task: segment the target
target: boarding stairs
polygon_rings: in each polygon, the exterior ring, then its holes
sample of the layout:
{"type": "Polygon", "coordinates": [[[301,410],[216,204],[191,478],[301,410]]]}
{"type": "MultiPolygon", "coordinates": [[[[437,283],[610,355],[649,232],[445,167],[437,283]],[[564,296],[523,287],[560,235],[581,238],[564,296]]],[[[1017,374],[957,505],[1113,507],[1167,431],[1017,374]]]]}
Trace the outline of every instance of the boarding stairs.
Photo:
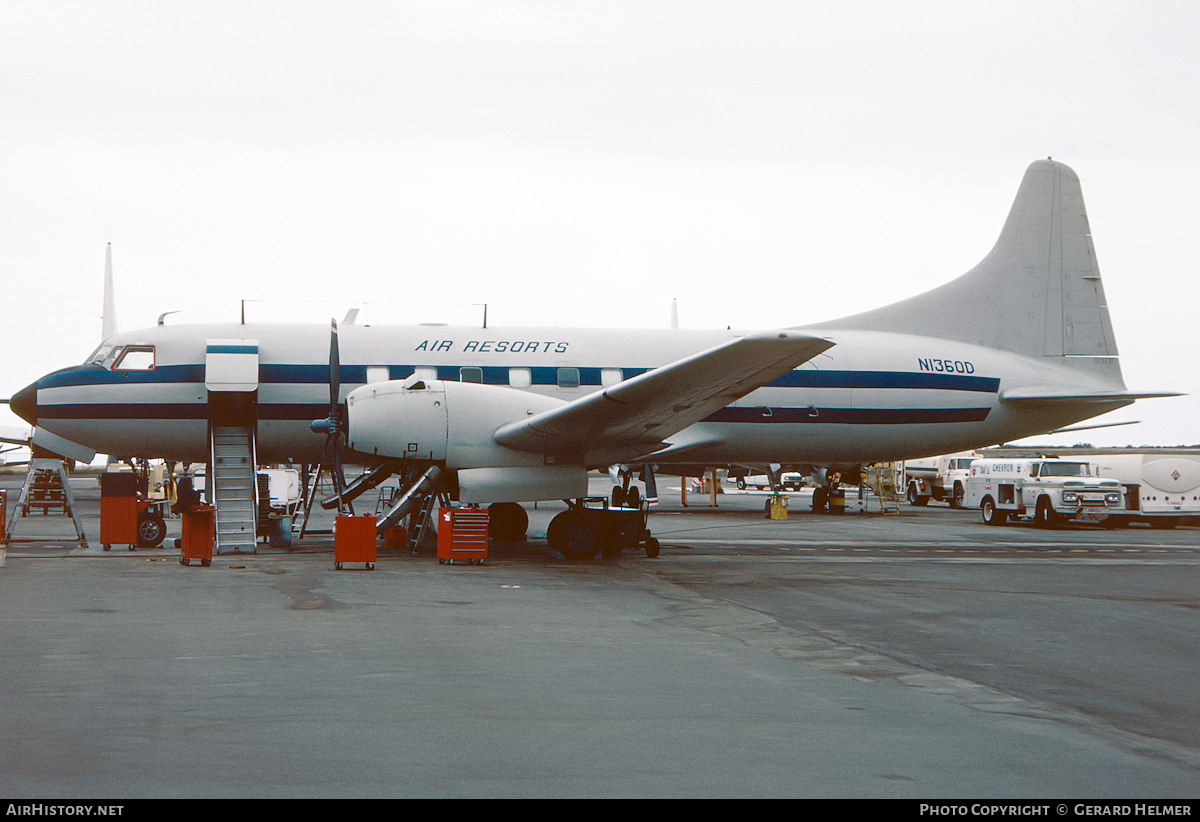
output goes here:
{"type": "Polygon", "coordinates": [[[207,486],[209,502],[215,507],[215,526],[216,548],[218,553],[251,553],[256,551],[258,499],[258,486],[255,455],[254,425],[223,425],[213,424],[210,429],[210,459],[207,486]]]}

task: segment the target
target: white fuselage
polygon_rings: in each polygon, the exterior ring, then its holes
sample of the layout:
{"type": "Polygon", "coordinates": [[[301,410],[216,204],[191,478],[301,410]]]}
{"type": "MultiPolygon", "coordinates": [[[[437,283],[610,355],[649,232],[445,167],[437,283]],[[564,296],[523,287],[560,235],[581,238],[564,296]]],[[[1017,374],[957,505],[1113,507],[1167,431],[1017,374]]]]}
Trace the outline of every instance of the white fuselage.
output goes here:
{"type": "MultiPolygon", "coordinates": [[[[1087,372],[1061,366],[1056,358],[1031,357],[949,340],[904,334],[822,328],[816,333],[835,342],[833,348],[676,435],[659,461],[695,464],[848,463],[905,459],[972,448],[1039,433],[1122,406],[1124,402],[1039,408],[1005,406],[1000,395],[1005,389],[1048,385],[1084,389],[1092,384],[1087,372]]],[[[37,425],[106,454],[204,462],[208,452],[208,398],[205,383],[205,344],[212,340],[255,340],[259,356],[256,401],[258,460],[320,462],[325,439],[308,428],[329,411],[329,328],[323,325],[167,325],[118,335],[105,342],[90,364],[58,371],[37,382],[37,425]],[[118,356],[132,347],[153,351],[129,368],[112,369],[118,356]]],[[[481,380],[570,402],[588,392],[677,360],[740,335],[733,331],[559,329],[493,329],[440,326],[346,326],[339,328],[341,397],[367,382],[405,379],[415,373],[439,380],[481,380]]]]}

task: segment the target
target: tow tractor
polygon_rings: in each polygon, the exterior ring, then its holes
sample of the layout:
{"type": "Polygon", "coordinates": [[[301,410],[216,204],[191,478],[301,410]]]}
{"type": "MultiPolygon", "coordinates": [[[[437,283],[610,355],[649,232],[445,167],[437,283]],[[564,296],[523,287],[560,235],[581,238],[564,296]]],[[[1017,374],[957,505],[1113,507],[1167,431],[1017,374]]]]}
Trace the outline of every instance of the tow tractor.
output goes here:
{"type": "Polygon", "coordinates": [[[599,554],[605,559],[614,559],[623,549],[641,547],[649,558],[657,558],[660,548],[658,540],[652,536],[647,528],[648,504],[642,500],[626,500],[626,507],[611,506],[608,497],[587,497],[568,503],[569,508],[553,518],[548,528],[547,537],[551,548],[571,560],[592,560],[599,554]]]}

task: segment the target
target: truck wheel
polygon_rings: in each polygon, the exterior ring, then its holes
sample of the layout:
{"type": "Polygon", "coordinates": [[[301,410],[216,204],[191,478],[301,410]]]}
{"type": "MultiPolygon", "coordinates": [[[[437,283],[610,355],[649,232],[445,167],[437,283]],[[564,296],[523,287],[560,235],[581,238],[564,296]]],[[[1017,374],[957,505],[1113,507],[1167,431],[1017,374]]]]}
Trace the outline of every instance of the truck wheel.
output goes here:
{"type": "Polygon", "coordinates": [[[916,483],[909,483],[907,494],[907,499],[910,505],[921,507],[927,505],[929,498],[919,494],[916,483]]]}
{"type": "Polygon", "coordinates": [[[988,525],[997,526],[1006,523],[1008,512],[997,510],[993,499],[989,495],[981,501],[981,511],[983,522],[988,525]]]}
{"type": "Polygon", "coordinates": [[[952,508],[964,508],[964,498],[965,494],[964,489],[961,483],[955,483],[952,498],[950,504],[952,508]]]}
{"type": "Polygon", "coordinates": [[[1053,509],[1048,498],[1042,497],[1037,500],[1034,520],[1037,527],[1044,528],[1053,528],[1060,524],[1061,520],[1059,516],[1053,509]]]}

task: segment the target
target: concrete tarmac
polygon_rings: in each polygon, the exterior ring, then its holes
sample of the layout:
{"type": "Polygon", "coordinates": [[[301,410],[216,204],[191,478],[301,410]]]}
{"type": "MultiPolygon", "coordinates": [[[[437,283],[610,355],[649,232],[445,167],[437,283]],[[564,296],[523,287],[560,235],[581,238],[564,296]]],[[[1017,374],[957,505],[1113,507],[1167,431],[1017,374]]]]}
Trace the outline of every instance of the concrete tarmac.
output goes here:
{"type": "MultiPolygon", "coordinates": [[[[0,573],[0,796],[51,799],[346,797],[854,797],[940,799],[1179,799],[1200,794],[1200,529],[985,527],[976,512],[902,506],[900,514],[812,514],[804,494],[793,495],[787,520],[765,519],[763,493],[722,493],[715,508],[693,493],[686,508],[672,479],[649,523],[663,545],[657,560],[627,550],[615,561],[568,563],[550,552],[542,537],[557,504],[532,510],[529,542],[495,546],[483,565],[439,565],[432,553],[380,549],[376,568],[335,570],[329,533],[310,534],[287,551],[264,546],[257,554],[215,556],[211,567],[183,566],[169,541],[159,550],[100,549],[97,480],[81,475],[72,480],[90,546],[77,546],[69,519],[34,515],[19,520],[0,573]]],[[[0,482],[14,502],[21,476],[4,476],[0,482]]]]}

